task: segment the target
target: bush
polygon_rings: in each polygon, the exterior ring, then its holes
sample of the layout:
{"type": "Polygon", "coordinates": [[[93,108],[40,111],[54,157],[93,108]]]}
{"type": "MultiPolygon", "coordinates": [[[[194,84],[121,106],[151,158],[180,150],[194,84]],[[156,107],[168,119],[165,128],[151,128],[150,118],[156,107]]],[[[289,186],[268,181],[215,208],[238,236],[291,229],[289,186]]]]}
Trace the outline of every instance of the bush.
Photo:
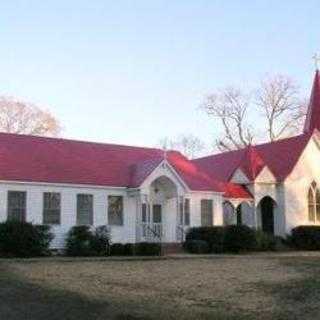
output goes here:
{"type": "Polygon", "coordinates": [[[290,241],[293,247],[300,250],[320,250],[320,226],[299,226],[293,229],[292,228],[291,234],[290,241]]]}
{"type": "Polygon", "coordinates": [[[109,244],[109,232],[106,226],[101,226],[94,229],[90,228],[90,226],[73,226],[68,233],[66,243],[67,255],[74,256],[99,256],[108,254],[109,244]]]}
{"type": "Polygon", "coordinates": [[[120,243],[115,243],[111,245],[110,252],[111,255],[121,256],[125,255],[125,248],[124,244],[120,243]]]}
{"type": "Polygon", "coordinates": [[[236,253],[254,250],[257,246],[256,236],[255,235],[255,231],[249,227],[244,225],[231,225],[226,227],[225,226],[224,247],[225,251],[230,252],[236,253]]]}
{"type": "Polygon", "coordinates": [[[155,243],[141,242],[136,244],[135,245],[135,253],[136,255],[147,256],[161,255],[161,244],[159,243],[155,243]]]}
{"type": "Polygon", "coordinates": [[[131,243],[127,243],[125,244],[124,245],[124,249],[123,247],[124,255],[135,255],[135,244],[131,243]]]}
{"type": "Polygon", "coordinates": [[[110,233],[108,227],[103,225],[96,228],[93,233],[93,237],[91,238],[90,247],[90,248],[95,255],[104,256],[108,255],[109,254],[110,240],[110,233]]]}
{"type": "Polygon", "coordinates": [[[211,227],[196,227],[189,229],[189,230],[186,236],[186,241],[193,240],[199,240],[207,242],[207,243],[209,247],[209,251],[215,253],[219,253],[223,252],[224,235],[225,231],[225,227],[221,226],[213,226],[211,227]]]}
{"type": "Polygon", "coordinates": [[[264,231],[259,230],[255,232],[256,242],[256,250],[259,251],[275,251],[277,246],[277,243],[280,242],[280,238],[278,241],[277,237],[274,236],[263,232],[264,231]]]}
{"type": "Polygon", "coordinates": [[[210,248],[208,242],[203,240],[188,240],[184,243],[184,247],[189,253],[200,254],[205,254],[210,252],[210,248]]]}
{"type": "Polygon", "coordinates": [[[50,253],[49,247],[54,235],[50,232],[50,227],[43,225],[33,225],[32,223],[15,221],[16,220],[9,220],[0,224],[0,255],[4,257],[28,257],[43,256],[51,254],[50,253]]]}

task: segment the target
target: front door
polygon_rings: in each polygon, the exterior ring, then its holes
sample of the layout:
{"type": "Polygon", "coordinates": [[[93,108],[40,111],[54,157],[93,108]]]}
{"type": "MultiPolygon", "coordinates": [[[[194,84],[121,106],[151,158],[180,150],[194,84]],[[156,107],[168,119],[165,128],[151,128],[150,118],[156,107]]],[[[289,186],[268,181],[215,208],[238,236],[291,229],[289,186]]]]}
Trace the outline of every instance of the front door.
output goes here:
{"type": "Polygon", "coordinates": [[[269,234],[274,234],[274,205],[273,201],[270,197],[266,197],[261,200],[261,213],[262,227],[262,231],[269,234]]]}
{"type": "Polygon", "coordinates": [[[162,234],[162,206],[159,204],[153,204],[152,216],[153,228],[154,231],[156,236],[157,237],[161,238],[162,234]]]}

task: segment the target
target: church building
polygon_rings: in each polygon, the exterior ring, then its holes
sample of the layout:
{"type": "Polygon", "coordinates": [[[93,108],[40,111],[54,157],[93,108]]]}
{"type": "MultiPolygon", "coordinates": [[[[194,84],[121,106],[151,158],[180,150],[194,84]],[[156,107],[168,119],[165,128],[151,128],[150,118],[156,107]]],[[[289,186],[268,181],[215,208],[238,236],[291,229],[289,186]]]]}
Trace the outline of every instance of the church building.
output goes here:
{"type": "Polygon", "coordinates": [[[299,225],[320,225],[320,118],[320,72],[316,70],[313,87],[303,133],[299,135],[269,143],[255,145],[239,150],[216,154],[202,158],[189,160],[177,151],[165,151],[154,148],[146,148],[12,134],[0,133],[0,220],[17,219],[34,223],[51,225],[55,236],[51,247],[64,248],[66,234],[73,225],[109,225],[112,242],[132,243],[144,241],[160,241],[164,243],[176,243],[183,242],[188,227],[236,224],[244,224],[271,234],[285,236],[293,228],[299,225]]]}

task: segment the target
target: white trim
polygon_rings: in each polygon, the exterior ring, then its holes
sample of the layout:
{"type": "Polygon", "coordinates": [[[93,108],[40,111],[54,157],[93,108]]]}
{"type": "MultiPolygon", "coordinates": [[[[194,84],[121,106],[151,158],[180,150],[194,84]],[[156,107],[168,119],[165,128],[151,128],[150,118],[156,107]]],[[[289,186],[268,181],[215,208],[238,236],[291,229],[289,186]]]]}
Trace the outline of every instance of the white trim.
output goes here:
{"type": "Polygon", "coordinates": [[[139,189],[152,174],[155,171],[159,168],[164,164],[170,169],[173,174],[177,179],[180,183],[186,190],[188,193],[190,190],[190,189],[180,176],[168,162],[166,159],[164,159],[149,173],[141,183],[138,188],[134,188],[137,189],[139,189]]]}
{"type": "Polygon", "coordinates": [[[246,184],[250,183],[250,180],[240,167],[238,167],[234,172],[229,180],[231,182],[239,184],[246,184]],[[235,176],[238,175],[238,177],[235,176]],[[243,179],[242,181],[240,180],[243,179]]]}
{"type": "Polygon", "coordinates": [[[199,194],[199,193],[202,194],[209,194],[218,195],[222,195],[226,192],[210,191],[203,191],[191,190],[187,193],[194,194],[194,193],[199,194]]]}
{"type": "Polygon", "coordinates": [[[115,189],[126,190],[129,188],[125,187],[105,186],[98,185],[82,184],[62,183],[41,182],[27,181],[1,180],[0,179],[0,184],[19,184],[23,185],[25,184],[29,185],[44,186],[51,186],[60,187],[79,188],[86,188],[91,189],[89,188],[96,189],[115,189]]]}

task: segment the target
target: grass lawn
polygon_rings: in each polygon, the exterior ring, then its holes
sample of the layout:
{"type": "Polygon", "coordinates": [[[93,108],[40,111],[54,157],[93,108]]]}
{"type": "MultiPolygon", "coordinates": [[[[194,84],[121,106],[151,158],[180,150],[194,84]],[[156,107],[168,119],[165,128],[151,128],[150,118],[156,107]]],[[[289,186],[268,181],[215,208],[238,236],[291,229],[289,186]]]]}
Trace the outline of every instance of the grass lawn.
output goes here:
{"type": "Polygon", "coordinates": [[[67,260],[63,259],[21,260],[0,260],[0,319],[13,320],[35,319],[56,320],[113,319],[119,320],[152,319],[318,319],[320,314],[320,254],[299,254],[221,257],[207,259],[193,259],[137,261],[112,261],[104,260],[88,261],[79,259],[67,260]]]}

